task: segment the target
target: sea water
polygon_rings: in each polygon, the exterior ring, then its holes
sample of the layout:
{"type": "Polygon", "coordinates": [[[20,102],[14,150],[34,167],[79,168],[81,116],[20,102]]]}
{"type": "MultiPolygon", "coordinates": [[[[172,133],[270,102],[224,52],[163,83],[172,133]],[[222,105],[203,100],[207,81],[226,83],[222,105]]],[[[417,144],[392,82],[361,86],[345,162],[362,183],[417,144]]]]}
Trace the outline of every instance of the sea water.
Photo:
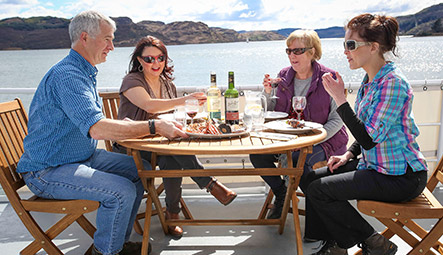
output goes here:
{"type": "MultiPolygon", "coordinates": [[[[284,67],[289,66],[289,61],[285,50],[286,46],[285,41],[266,41],[262,42],[245,42],[206,44],[176,45],[167,46],[168,51],[174,67],[175,86],[210,86],[210,71],[216,72],[218,85],[227,86],[228,71],[235,71],[235,85],[258,85],[262,83],[264,74],[268,73],[274,76],[284,67]]],[[[0,51],[0,87],[19,88],[17,87],[35,88],[50,67],[59,61],[69,53],[69,49],[54,49],[46,50],[0,51]]],[[[401,37],[398,46],[399,58],[390,58],[399,66],[409,80],[443,79],[443,37],[439,37],[401,37]]],[[[118,89],[127,71],[133,47],[118,47],[108,55],[106,62],[98,65],[98,87],[114,87],[118,89]]],[[[341,74],[346,82],[360,82],[364,74],[364,70],[350,70],[343,49],[343,38],[321,39],[323,53],[320,63],[337,71],[341,74]]],[[[8,95],[0,95],[0,102],[12,99],[19,96],[27,106],[33,95],[8,95]]]]}

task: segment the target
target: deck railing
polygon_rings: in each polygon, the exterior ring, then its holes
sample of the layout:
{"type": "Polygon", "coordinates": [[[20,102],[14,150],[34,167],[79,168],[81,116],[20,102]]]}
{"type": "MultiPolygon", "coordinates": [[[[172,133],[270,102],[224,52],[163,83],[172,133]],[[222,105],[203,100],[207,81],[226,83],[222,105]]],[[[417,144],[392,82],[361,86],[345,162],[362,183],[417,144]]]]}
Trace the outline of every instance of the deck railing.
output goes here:
{"type": "MultiPolygon", "coordinates": [[[[421,148],[428,162],[436,162],[443,154],[443,79],[435,79],[433,80],[412,80],[410,83],[414,90],[414,102],[413,109],[417,123],[420,128],[421,134],[418,139],[421,148]]],[[[19,97],[24,94],[27,97],[32,97],[32,94],[35,93],[36,88],[0,88],[0,95],[4,95],[9,94],[14,97],[19,97]]],[[[345,87],[348,92],[348,98],[352,106],[355,99],[356,92],[360,86],[360,82],[346,82],[345,87]]],[[[262,90],[262,85],[237,85],[236,87],[242,99],[245,90],[262,90]]],[[[184,86],[186,87],[177,87],[178,95],[185,95],[197,91],[198,87],[184,86]]],[[[117,91],[118,87],[99,87],[98,91],[117,91]]],[[[227,89],[226,85],[218,85],[222,91],[227,89]]],[[[28,103],[23,99],[26,108],[29,108],[30,98],[28,103]]],[[[433,165],[429,167],[433,170],[433,165]]],[[[241,107],[242,110],[242,102],[241,107]]]]}

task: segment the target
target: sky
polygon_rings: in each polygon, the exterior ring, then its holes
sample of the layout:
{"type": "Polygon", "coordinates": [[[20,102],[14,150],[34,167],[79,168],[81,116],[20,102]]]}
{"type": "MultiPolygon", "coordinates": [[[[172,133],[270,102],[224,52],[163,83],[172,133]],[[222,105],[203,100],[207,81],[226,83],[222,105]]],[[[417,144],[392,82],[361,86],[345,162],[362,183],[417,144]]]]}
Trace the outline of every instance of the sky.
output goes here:
{"type": "Polygon", "coordinates": [[[245,30],[275,30],[283,28],[296,28],[317,29],[335,26],[342,26],[353,17],[359,14],[367,12],[375,14],[385,14],[393,16],[399,16],[413,14],[425,8],[442,2],[442,0],[337,0],[204,0],[162,0],[158,1],[148,0],[57,0],[0,0],[0,19],[12,17],[54,16],[70,19],[81,11],[90,9],[99,11],[106,15],[113,17],[120,17],[125,16],[131,18],[136,23],[144,20],[159,21],[166,23],[177,21],[201,21],[212,27],[230,28],[238,31],[245,30]]]}

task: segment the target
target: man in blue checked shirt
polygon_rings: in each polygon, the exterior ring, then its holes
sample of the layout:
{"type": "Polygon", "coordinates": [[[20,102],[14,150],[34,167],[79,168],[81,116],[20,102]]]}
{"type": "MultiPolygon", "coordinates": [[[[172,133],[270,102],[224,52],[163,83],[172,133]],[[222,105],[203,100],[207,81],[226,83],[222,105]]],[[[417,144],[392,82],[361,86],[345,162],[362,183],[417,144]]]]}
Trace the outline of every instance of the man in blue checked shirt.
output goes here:
{"type": "MultiPolygon", "coordinates": [[[[141,243],[128,242],[144,190],[132,157],[123,154],[108,152],[102,149],[97,149],[97,139],[115,140],[139,137],[154,133],[160,134],[169,138],[187,136],[180,128],[180,124],[160,120],[152,121],[125,121],[108,119],[103,115],[96,84],[97,69],[96,65],[105,62],[108,53],[114,49],[113,41],[116,28],[115,21],[95,11],[85,11],[73,18],[69,26],[71,49],[68,55],[49,70],[40,83],[30,106],[28,128],[28,135],[24,140],[24,152],[17,167],[17,172],[21,173],[30,190],[39,197],[58,199],[86,199],[100,202],[96,222],[97,230],[94,235],[94,248],[92,254],[141,254],[141,243]]],[[[151,169],[149,163],[145,162],[145,169],[151,169]]]]}

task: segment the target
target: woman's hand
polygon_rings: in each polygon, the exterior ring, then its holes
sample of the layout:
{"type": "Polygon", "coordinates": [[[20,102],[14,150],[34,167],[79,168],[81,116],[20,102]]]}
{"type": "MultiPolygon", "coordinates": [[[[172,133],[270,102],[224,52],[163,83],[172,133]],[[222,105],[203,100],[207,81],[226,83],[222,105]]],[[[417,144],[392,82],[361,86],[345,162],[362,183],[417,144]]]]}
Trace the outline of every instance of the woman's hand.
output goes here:
{"type": "Polygon", "coordinates": [[[327,165],[330,172],[332,173],[339,167],[347,163],[353,156],[354,155],[350,152],[348,150],[345,154],[338,156],[331,156],[328,161],[327,165]]]}
{"type": "Polygon", "coordinates": [[[264,89],[267,94],[270,94],[272,90],[272,88],[271,84],[278,83],[281,81],[281,78],[270,78],[270,76],[269,74],[265,74],[265,76],[263,82],[264,89]]]}
{"type": "Polygon", "coordinates": [[[337,79],[334,79],[331,73],[325,73],[322,77],[322,81],[323,85],[326,90],[334,100],[336,102],[337,106],[338,107],[344,103],[347,102],[344,87],[344,83],[342,78],[338,72],[336,73],[337,79]]]}
{"type": "Polygon", "coordinates": [[[201,106],[207,101],[207,97],[205,93],[203,92],[195,92],[191,94],[187,97],[189,98],[193,98],[198,100],[199,106],[201,106]]]}

